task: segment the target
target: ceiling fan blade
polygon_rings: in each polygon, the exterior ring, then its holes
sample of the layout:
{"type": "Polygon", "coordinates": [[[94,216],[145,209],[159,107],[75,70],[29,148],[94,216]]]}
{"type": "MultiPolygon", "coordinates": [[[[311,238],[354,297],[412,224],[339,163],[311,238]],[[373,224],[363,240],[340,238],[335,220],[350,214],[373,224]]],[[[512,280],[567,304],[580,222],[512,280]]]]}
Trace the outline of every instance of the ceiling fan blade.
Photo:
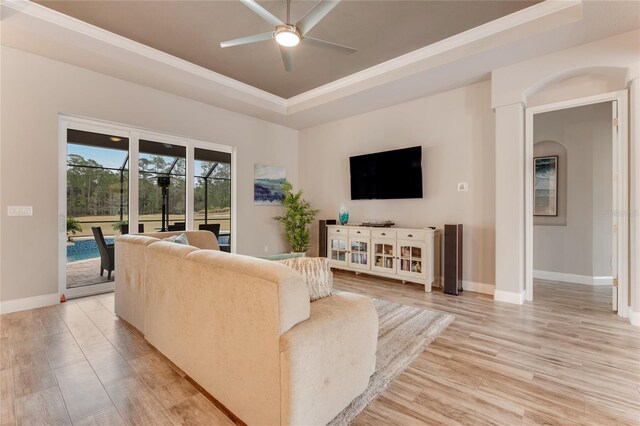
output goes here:
{"type": "Polygon", "coordinates": [[[286,72],[290,72],[294,71],[293,56],[293,49],[291,48],[280,46],[280,49],[286,72]]]}
{"type": "Polygon", "coordinates": [[[340,0],[321,0],[302,18],[296,23],[296,26],[302,35],[304,35],[314,27],[321,20],[336,6],[337,6],[340,0]]]}
{"type": "Polygon", "coordinates": [[[333,43],[318,39],[310,37],[303,37],[303,43],[310,44],[321,47],[329,48],[337,52],[348,55],[357,52],[357,50],[346,46],[333,43]]]}
{"type": "Polygon", "coordinates": [[[243,4],[249,8],[263,19],[274,26],[285,24],[283,22],[261,6],[254,0],[241,0],[243,4]]]}
{"type": "Polygon", "coordinates": [[[223,48],[235,46],[252,43],[269,40],[273,38],[273,32],[268,32],[266,33],[258,34],[244,37],[225,41],[221,42],[220,45],[223,48]]]}

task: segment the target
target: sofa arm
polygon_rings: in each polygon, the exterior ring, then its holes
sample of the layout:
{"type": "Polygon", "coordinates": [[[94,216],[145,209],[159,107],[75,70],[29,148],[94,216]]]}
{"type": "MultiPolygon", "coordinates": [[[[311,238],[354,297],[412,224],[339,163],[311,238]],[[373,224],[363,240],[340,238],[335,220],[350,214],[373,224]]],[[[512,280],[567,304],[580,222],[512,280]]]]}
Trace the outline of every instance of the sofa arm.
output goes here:
{"type": "Polygon", "coordinates": [[[375,357],[378,335],[378,318],[372,299],[351,293],[342,292],[311,303],[311,313],[309,319],[298,324],[280,337],[282,424],[327,424],[356,397],[366,389],[371,375],[375,369],[375,357]]]}

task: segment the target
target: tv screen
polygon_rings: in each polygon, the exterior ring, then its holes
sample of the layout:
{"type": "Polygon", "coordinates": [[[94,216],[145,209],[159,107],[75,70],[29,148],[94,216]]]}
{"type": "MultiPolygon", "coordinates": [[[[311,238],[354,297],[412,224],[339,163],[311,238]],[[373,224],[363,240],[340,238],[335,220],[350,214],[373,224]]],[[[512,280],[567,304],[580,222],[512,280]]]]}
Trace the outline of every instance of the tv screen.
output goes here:
{"type": "Polygon", "coordinates": [[[374,199],[400,199],[423,198],[422,177],[422,146],[414,147],[350,157],[351,193],[351,200],[374,199]]]}

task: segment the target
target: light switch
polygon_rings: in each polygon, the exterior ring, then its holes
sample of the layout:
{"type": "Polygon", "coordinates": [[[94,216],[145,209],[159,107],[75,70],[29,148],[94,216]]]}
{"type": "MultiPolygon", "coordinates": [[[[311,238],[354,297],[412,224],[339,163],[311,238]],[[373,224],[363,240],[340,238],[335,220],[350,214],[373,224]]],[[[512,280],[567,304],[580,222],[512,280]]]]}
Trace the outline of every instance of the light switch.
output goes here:
{"type": "Polygon", "coordinates": [[[8,216],[33,216],[33,207],[31,206],[8,206],[8,216]]]}
{"type": "Polygon", "coordinates": [[[468,183],[464,182],[465,183],[458,183],[457,186],[457,190],[460,191],[468,191],[468,183]]]}

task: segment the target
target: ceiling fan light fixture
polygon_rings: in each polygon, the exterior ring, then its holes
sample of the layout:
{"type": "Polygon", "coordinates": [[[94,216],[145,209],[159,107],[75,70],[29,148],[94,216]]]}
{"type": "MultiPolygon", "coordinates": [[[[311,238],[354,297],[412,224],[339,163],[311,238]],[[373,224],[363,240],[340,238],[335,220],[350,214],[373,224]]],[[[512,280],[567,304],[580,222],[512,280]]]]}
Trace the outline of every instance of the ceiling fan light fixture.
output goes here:
{"type": "Polygon", "coordinates": [[[276,28],[275,35],[276,42],[280,45],[286,47],[293,47],[299,44],[301,38],[296,26],[284,25],[276,28]]]}

